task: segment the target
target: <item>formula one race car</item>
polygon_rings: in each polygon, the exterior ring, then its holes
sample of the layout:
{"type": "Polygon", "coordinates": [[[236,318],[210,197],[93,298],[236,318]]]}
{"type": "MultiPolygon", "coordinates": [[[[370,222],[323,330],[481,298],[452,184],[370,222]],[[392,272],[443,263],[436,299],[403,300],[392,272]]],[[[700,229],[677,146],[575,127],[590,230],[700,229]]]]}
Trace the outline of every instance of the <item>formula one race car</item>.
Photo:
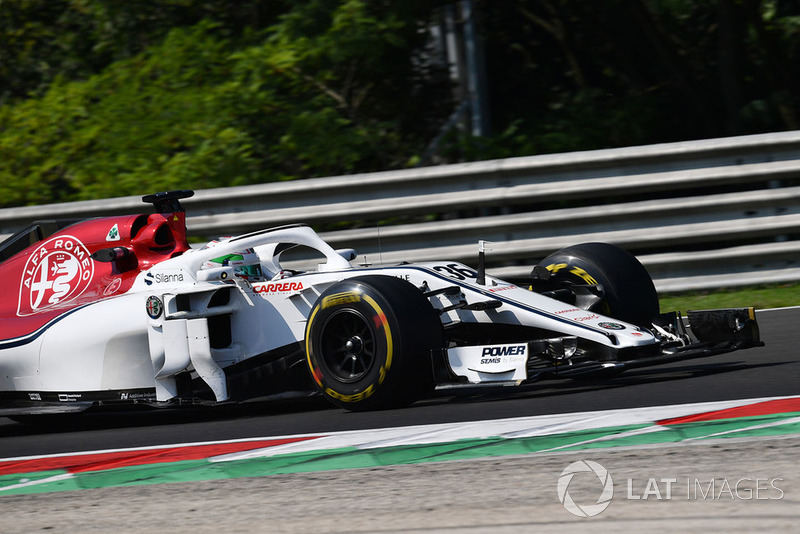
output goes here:
{"type": "Polygon", "coordinates": [[[519,385],[550,377],[586,377],[761,345],[753,308],[661,314],[650,275],[632,255],[612,245],[597,243],[575,245],[555,253],[533,268],[530,283],[518,286],[485,274],[482,246],[476,269],[451,261],[366,267],[351,266],[354,250],[334,250],[306,225],[290,225],[217,240],[193,249],[186,240],[185,215],[179,200],[191,196],[193,191],[172,191],[143,197],[158,213],[35,223],[0,244],[0,415],[10,416],[81,411],[91,407],[137,403],[158,406],[227,403],[315,390],[337,405],[355,411],[405,405],[434,390],[489,385],[519,385]],[[292,253],[298,262],[311,258],[310,270],[288,269],[292,253]]]}

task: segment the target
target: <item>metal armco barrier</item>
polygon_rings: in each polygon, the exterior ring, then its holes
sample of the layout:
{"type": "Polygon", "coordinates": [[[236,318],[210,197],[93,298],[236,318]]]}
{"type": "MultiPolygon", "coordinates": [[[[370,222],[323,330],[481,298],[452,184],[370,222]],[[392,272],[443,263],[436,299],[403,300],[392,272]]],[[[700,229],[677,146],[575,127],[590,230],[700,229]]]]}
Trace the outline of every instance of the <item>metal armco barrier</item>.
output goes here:
{"type": "MultiPolygon", "coordinates": [[[[517,158],[356,175],[332,177],[197,191],[195,197],[184,200],[190,234],[208,237],[237,234],[300,221],[312,225],[336,248],[355,247],[359,259],[373,264],[444,259],[476,264],[478,239],[492,242],[487,256],[488,274],[517,281],[525,280],[536,261],[558,249],[580,242],[603,241],[620,245],[635,254],[650,271],[660,292],[691,290],[800,280],[800,131],[647,146],[517,158]]],[[[147,210],[139,196],[0,210],[0,239],[37,219],[90,217],[147,210]]]]}

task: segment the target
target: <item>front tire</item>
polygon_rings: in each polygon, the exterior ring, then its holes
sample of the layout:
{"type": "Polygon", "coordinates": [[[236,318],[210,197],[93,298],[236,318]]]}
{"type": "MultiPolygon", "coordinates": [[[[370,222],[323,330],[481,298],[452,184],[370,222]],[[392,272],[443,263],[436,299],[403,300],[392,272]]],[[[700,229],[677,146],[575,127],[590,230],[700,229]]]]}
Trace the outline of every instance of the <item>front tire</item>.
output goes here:
{"type": "Polygon", "coordinates": [[[315,384],[324,396],[335,405],[355,411],[380,409],[408,405],[432,386],[431,350],[443,346],[443,333],[441,323],[434,309],[418,289],[408,282],[389,276],[364,276],[347,280],[333,285],[320,296],[309,315],[306,331],[306,350],[308,366],[315,384]]]}
{"type": "Polygon", "coordinates": [[[539,265],[544,267],[550,274],[549,282],[564,287],[599,284],[603,290],[603,299],[588,309],[639,326],[650,327],[652,321],[660,312],[657,292],[649,274],[643,265],[631,254],[625,250],[607,243],[582,243],[565,248],[545,258],[539,265]]]}

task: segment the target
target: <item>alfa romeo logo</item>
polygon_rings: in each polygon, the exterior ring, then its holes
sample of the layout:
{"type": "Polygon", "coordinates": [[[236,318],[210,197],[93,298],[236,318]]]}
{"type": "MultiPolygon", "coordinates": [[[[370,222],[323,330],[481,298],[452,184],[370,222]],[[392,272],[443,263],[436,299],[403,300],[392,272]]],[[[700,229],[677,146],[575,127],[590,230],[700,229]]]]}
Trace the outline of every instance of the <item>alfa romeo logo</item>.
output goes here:
{"type": "Polygon", "coordinates": [[[146,302],[146,309],[149,317],[153,319],[160,317],[163,311],[163,303],[158,297],[154,296],[149,296],[146,302]]]}
{"type": "Polygon", "coordinates": [[[608,507],[613,496],[613,481],[607,470],[598,463],[587,460],[572,462],[561,474],[558,483],[557,489],[559,500],[570,513],[580,517],[593,517],[601,513],[608,507]],[[602,488],[600,495],[595,503],[580,505],[573,500],[569,492],[569,485],[576,473],[592,473],[599,481],[598,489],[602,488]]]}
{"type": "Polygon", "coordinates": [[[18,316],[32,315],[55,307],[59,307],[81,295],[89,286],[94,274],[94,264],[86,247],[76,238],[66,235],[61,235],[50,239],[42,243],[29,257],[26,263],[21,282],[18,309],[18,316]]]}

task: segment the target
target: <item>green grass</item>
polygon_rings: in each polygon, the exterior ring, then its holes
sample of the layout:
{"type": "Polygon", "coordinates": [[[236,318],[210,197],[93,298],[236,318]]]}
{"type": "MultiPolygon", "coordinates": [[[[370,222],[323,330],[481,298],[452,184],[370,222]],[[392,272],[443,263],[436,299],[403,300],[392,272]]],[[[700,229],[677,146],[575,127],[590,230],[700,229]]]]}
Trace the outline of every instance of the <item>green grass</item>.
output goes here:
{"type": "Polygon", "coordinates": [[[761,309],[800,305],[800,283],[788,283],[728,290],[720,290],[675,294],[668,294],[660,295],[660,308],[662,312],[677,311],[684,312],[692,310],[731,308],[752,306],[757,309],[761,309]]]}

